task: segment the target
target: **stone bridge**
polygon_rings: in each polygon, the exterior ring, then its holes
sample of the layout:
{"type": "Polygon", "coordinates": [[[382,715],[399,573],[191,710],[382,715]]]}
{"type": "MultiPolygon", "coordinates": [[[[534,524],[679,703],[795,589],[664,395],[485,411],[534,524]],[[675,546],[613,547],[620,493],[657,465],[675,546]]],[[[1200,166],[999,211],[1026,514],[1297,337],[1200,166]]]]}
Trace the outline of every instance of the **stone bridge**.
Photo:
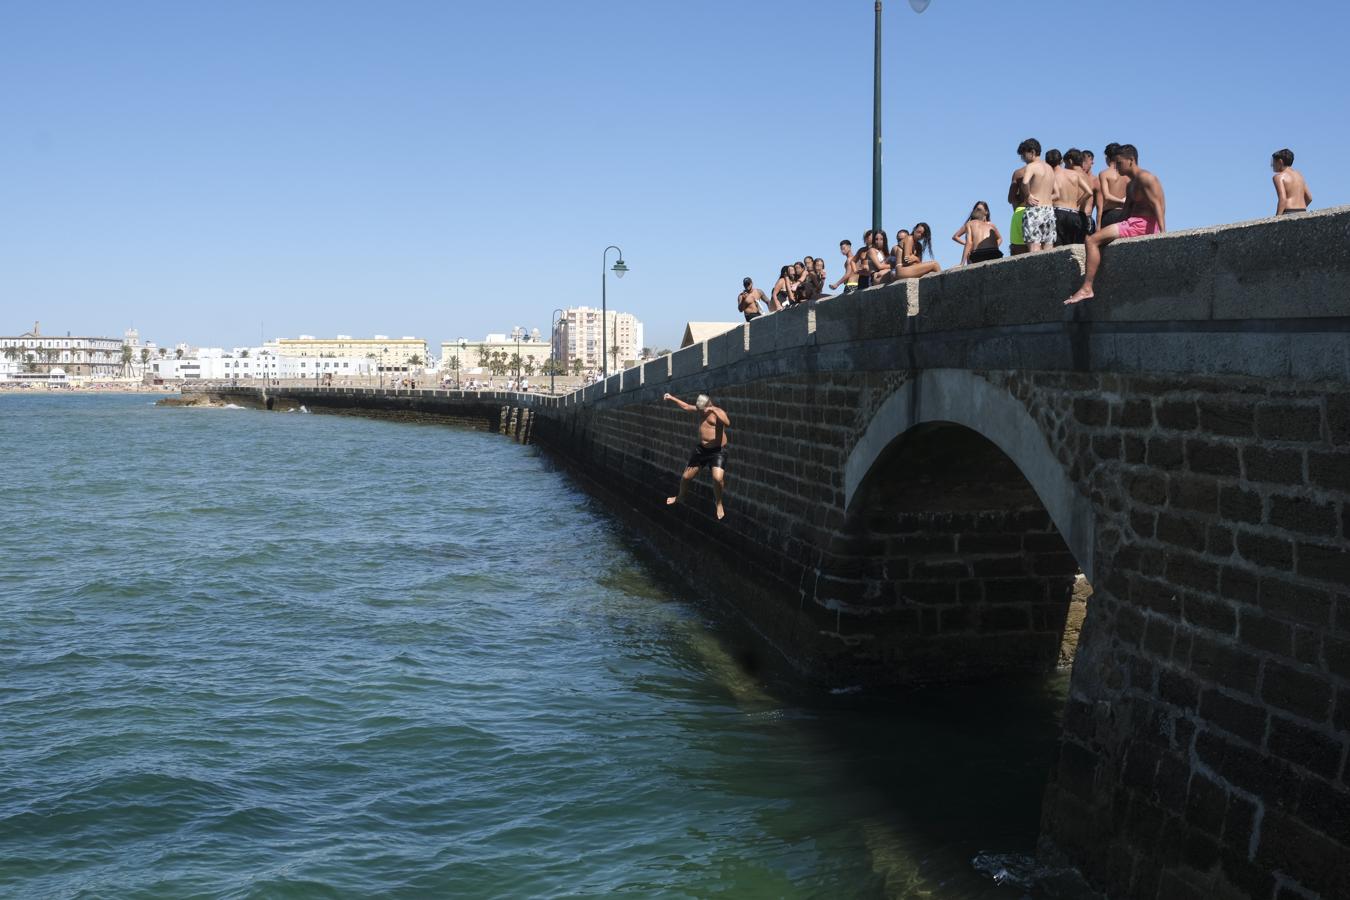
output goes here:
{"type": "MultiPolygon", "coordinates": [[[[534,440],[642,531],[697,585],[726,597],[766,640],[808,678],[829,685],[917,684],[1051,669],[1055,665],[1076,576],[1084,574],[1094,589],[1074,666],[1060,756],[1042,808],[1045,850],[1063,854],[1113,897],[1350,897],[1350,316],[1350,207],[1313,214],[1120,242],[1107,250],[1094,302],[1066,310],[1060,303],[1081,279],[1081,251],[1063,250],[1004,260],[782,311],[561,398],[488,398],[485,415],[501,428],[502,407],[519,409],[534,440]],[[727,518],[716,522],[706,480],[676,509],[665,505],[693,444],[693,418],[661,400],[709,392],[730,415],[727,518]]],[[[306,395],[332,406],[353,406],[363,392],[332,389],[306,395]]],[[[469,399],[429,392],[397,402],[456,407],[469,399]]]]}

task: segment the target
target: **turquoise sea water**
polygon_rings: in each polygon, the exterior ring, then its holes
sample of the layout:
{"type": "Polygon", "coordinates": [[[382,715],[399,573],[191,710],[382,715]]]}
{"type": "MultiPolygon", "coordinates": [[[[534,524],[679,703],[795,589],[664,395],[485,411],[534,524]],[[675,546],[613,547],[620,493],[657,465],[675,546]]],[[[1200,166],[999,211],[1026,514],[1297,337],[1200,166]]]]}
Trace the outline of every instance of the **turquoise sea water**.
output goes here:
{"type": "Polygon", "coordinates": [[[1030,851],[1066,686],[1063,676],[891,697],[815,695],[767,667],[745,671],[742,639],[717,606],[667,580],[649,552],[532,447],[448,427],[242,410],[156,408],[146,396],[0,396],[0,895],[16,897],[562,897],[1020,897],[970,864],[979,851],[1030,851]]]}

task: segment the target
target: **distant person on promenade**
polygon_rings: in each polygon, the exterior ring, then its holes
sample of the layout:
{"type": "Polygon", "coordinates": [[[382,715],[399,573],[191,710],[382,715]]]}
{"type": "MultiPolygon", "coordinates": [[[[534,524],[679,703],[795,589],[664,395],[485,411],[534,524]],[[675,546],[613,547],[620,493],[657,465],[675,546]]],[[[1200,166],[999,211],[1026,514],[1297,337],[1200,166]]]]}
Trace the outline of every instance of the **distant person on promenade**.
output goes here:
{"type": "Polygon", "coordinates": [[[743,289],[738,298],[738,307],[747,323],[763,314],[760,305],[761,301],[768,305],[768,297],[760,290],[754,286],[751,277],[744,277],[743,282],[743,289]]]}
{"type": "Polygon", "coordinates": [[[1115,155],[1115,165],[1121,174],[1129,177],[1130,181],[1126,192],[1125,219],[1101,229],[1086,241],[1085,277],[1081,287],[1065,301],[1066,306],[1093,298],[1093,281],[1101,262],[1101,248],[1118,238],[1128,238],[1165,232],[1165,198],[1162,185],[1154,174],[1139,167],[1137,151],[1133,145],[1127,144],[1119,147],[1115,155]]]}
{"type": "Polygon", "coordinates": [[[925,221],[916,224],[911,232],[904,233],[896,253],[899,258],[900,266],[894,270],[894,280],[905,278],[915,278],[930,274],[935,274],[941,271],[941,265],[933,259],[931,229],[925,221]],[[930,258],[927,262],[923,259],[925,251],[930,258]]]}
{"type": "Polygon", "coordinates": [[[1277,206],[1276,215],[1305,212],[1311,203],[1312,197],[1303,175],[1293,168],[1294,155],[1292,151],[1286,148],[1272,154],[1271,168],[1275,172],[1273,182],[1277,196],[1277,206]]]}
{"type": "Polygon", "coordinates": [[[967,220],[953,236],[953,240],[963,246],[961,265],[987,261],[1004,257],[1000,247],[1003,239],[997,228],[990,219],[990,211],[987,203],[979,200],[973,207],[967,220]]]}
{"type": "Polygon", "coordinates": [[[715,510],[718,521],[724,518],[723,494],[725,473],[727,435],[726,430],[730,425],[728,416],[723,410],[712,404],[708,395],[699,394],[695,403],[691,405],[666,392],[662,399],[673,402],[682,410],[695,412],[697,444],[682,475],[676,496],[667,497],[666,504],[671,505],[684,501],[689,485],[703,467],[710,467],[716,504],[715,510]]]}
{"type": "Polygon", "coordinates": [[[1041,145],[1035,138],[1024,140],[1018,147],[1018,152],[1025,164],[1021,180],[1026,207],[1023,217],[1022,235],[1030,253],[1051,249],[1054,243],[1055,229],[1055,217],[1053,205],[1056,198],[1054,170],[1040,157],[1041,145]]]}
{"type": "Polygon", "coordinates": [[[859,290],[859,265],[853,254],[851,241],[846,239],[840,241],[839,248],[845,260],[845,270],[842,276],[830,285],[830,290],[836,290],[842,283],[844,286],[844,295],[859,290]]]}
{"type": "Polygon", "coordinates": [[[1129,177],[1121,174],[1114,164],[1116,155],[1121,145],[1113,141],[1105,146],[1106,166],[1099,176],[1099,215],[1098,230],[1103,229],[1107,226],[1115,224],[1125,218],[1126,193],[1130,182],[1129,177]]]}
{"type": "Polygon", "coordinates": [[[1091,204],[1094,192],[1091,184],[1081,171],[1082,160],[1080,151],[1071,148],[1063,157],[1063,166],[1055,170],[1055,188],[1058,198],[1054,205],[1054,212],[1056,228],[1055,245],[1060,246],[1075,244],[1083,244],[1088,234],[1088,219],[1086,211],[1091,204]]]}

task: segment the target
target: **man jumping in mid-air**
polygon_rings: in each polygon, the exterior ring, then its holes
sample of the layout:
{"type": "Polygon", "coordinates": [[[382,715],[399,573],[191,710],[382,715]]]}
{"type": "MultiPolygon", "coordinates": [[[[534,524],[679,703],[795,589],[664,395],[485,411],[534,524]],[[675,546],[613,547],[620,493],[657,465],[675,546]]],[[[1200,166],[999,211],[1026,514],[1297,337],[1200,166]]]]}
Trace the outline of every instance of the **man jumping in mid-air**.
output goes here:
{"type": "Polygon", "coordinates": [[[724,519],[723,495],[727,438],[725,429],[729,428],[729,419],[725,411],[712,404],[708,396],[700,394],[693,406],[666,392],[662,398],[673,402],[683,410],[696,412],[698,444],[685,467],[676,496],[667,497],[667,505],[673,505],[684,500],[688,486],[705,465],[711,468],[716,506],[716,516],[718,520],[724,519]]]}

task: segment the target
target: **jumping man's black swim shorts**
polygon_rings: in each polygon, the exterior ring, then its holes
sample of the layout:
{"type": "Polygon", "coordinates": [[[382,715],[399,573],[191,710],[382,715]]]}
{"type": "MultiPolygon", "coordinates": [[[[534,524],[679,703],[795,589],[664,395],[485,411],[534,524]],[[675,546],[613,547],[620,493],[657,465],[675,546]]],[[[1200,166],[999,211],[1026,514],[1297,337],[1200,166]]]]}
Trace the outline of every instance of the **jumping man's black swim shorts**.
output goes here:
{"type": "Polygon", "coordinates": [[[725,469],[726,447],[709,447],[697,446],[686,465],[691,468],[701,468],[708,466],[715,468],[725,469]]]}

